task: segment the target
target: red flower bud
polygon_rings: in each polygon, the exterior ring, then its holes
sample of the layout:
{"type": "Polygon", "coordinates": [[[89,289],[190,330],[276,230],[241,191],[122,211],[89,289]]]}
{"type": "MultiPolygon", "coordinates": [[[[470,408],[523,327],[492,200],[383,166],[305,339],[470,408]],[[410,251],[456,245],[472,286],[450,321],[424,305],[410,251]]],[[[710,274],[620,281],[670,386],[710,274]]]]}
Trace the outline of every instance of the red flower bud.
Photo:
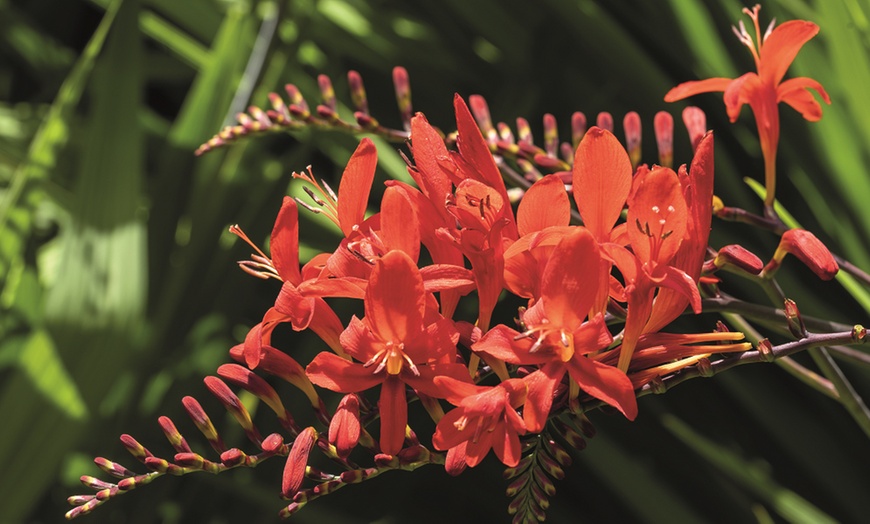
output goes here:
{"type": "Polygon", "coordinates": [[[289,499],[293,497],[299,490],[305,475],[309,455],[317,438],[317,431],[312,427],[308,427],[301,432],[294,441],[286,462],[283,474],[281,491],[282,497],[289,499]]]}
{"type": "Polygon", "coordinates": [[[826,246],[811,232],[801,229],[791,229],[783,234],[779,245],[770,264],[775,261],[778,266],[786,254],[792,254],[798,258],[822,280],[831,280],[839,270],[839,266],[826,246]]]}

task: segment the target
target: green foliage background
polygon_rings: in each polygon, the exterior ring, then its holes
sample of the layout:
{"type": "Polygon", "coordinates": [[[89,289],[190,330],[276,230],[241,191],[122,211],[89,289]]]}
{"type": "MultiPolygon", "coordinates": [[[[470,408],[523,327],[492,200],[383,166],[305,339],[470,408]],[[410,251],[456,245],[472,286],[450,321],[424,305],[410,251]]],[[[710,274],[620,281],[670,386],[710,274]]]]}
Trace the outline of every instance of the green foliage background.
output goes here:
{"type": "MultiPolygon", "coordinates": [[[[237,222],[258,242],[265,240],[293,172],[311,164],[318,176],[335,180],[357,139],[334,132],[303,132],[244,141],[196,159],[191,152],[249,105],[268,106],[267,94],[292,81],[316,104],[316,74],[331,75],[340,99],[348,101],[346,70],[357,69],[365,80],[373,114],[386,124],[399,128],[390,80],[391,67],[402,64],[410,73],[415,108],[445,130],[452,127],[452,93],[485,95],[496,121],[527,117],[538,137],[543,114],[554,113],[567,137],[571,111],[612,111],[618,125],[626,111],[637,110],[645,121],[646,162],[655,162],[652,116],[664,108],[678,116],[683,105],[664,105],[663,94],[679,82],[712,76],[734,77],[752,67],[751,57],[730,32],[743,4],[735,0],[569,1],[227,0],[0,0],[0,479],[0,522],[57,522],[68,508],[64,498],[83,491],[77,476],[98,473],[89,460],[99,454],[135,468],[116,438],[130,432],[157,454],[170,454],[155,419],[169,414],[191,440],[201,444],[179,406],[182,395],[196,395],[219,423],[225,418],[202,384],[273,300],[277,287],[245,276],[233,263],[249,253],[225,231],[237,222]]],[[[772,366],[753,366],[680,386],[666,396],[642,399],[636,424],[601,412],[592,415],[600,433],[576,459],[548,512],[551,522],[788,522],[861,521],[870,513],[870,452],[866,437],[841,406],[772,366]]],[[[789,74],[816,77],[835,101],[817,125],[784,108],[779,199],[802,224],[863,269],[870,269],[870,209],[867,205],[870,134],[870,3],[866,0],[766,1],[761,19],[809,19],[821,25],[821,34],[806,45],[789,74]]],[[[455,480],[435,468],[393,473],[313,503],[294,518],[301,522],[490,522],[508,518],[499,465],[489,462],[455,480]]],[[[86,522],[277,522],[281,463],[250,470],[164,479],[99,508],[86,522]]],[[[727,204],[762,209],[743,177],[761,178],[760,150],[748,111],[732,126],[718,94],[691,100],[705,110],[716,135],[716,192],[727,204]]],[[[821,283],[791,260],[781,282],[803,312],[851,324],[870,324],[868,290],[821,283]]],[[[714,221],[713,245],[740,242],[766,259],[775,249],[776,238],[743,226],[714,221]]],[[[336,242],[336,231],[305,217],[302,235],[308,253],[336,242]]],[[[396,146],[380,142],[379,177],[404,176],[396,146]]],[[[320,349],[318,340],[288,333],[281,346],[303,356],[320,349]]],[[[869,370],[846,362],[842,365],[860,395],[870,394],[869,370]]],[[[287,387],[284,399],[303,420],[308,417],[302,395],[287,387]]],[[[678,126],[676,160],[686,162],[691,154],[685,132],[678,126]]],[[[728,290],[765,300],[762,294],[731,277],[728,290]]],[[[686,320],[685,329],[709,329],[714,317],[686,320]]],[[[225,439],[241,443],[230,422],[225,439]]]]}

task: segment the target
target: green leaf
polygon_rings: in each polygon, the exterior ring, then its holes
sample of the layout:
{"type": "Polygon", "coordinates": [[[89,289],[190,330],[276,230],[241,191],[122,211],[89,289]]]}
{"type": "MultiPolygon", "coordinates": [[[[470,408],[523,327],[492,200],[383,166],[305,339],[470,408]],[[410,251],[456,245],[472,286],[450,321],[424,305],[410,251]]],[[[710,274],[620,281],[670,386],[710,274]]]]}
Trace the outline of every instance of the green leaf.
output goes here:
{"type": "Polygon", "coordinates": [[[836,521],[799,495],[777,483],[764,468],[703,437],[673,415],[665,414],[662,418],[662,424],[678,438],[737,483],[764,501],[781,516],[790,522],[811,524],[832,523],[836,521]]]}
{"type": "Polygon", "coordinates": [[[37,330],[29,336],[19,352],[18,364],[31,380],[38,391],[42,394],[63,413],[74,419],[82,419],[87,415],[88,411],[79,389],[64,364],[56,346],[50,335],[43,330],[37,330]]]}

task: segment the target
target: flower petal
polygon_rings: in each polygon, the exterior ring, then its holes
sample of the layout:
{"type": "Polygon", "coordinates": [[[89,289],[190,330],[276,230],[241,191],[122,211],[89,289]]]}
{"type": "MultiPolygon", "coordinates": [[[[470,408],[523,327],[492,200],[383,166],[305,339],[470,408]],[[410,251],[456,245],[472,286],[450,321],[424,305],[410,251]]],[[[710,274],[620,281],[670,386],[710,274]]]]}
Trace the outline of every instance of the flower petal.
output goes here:
{"type": "Polygon", "coordinates": [[[389,376],[383,383],[380,398],[378,403],[381,420],[380,448],[384,454],[395,455],[403,448],[405,433],[405,427],[407,423],[407,403],[404,382],[397,377],[389,376]]]}
{"type": "Polygon", "coordinates": [[[390,251],[376,262],[366,291],[365,306],[365,317],[373,332],[384,341],[403,342],[411,332],[419,331],[422,327],[422,321],[425,310],[425,292],[422,277],[414,262],[402,251],[390,251]]]}
{"type": "Polygon", "coordinates": [[[418,113],[411,119],[411,151],[414,159],[415,169],[410,170],[412,177],[425,195],[435,201],[441,201],[452,189],[451,179],[457,177],[455,164],[451,161],[442,136],[429,123],[424,114],[418,113]]]}
{"type": "Polygon", "coordinates": [[[566,363],[570,375],[578,384],[582,390],[594,397],[605,402],[621,411],[630,420],[634,420],[638,412],[636,397],[631,381],[625,373],[614,367],[596,361],[583,356],[577,356],[566,363]]]}
{"type": "Polygon", "coordinates": [[[338,216],[340,228],[346,237],[350,236],[356,226],[363,222],[369,196],[374,178],[377,162],[377,151],[372,141],[368,138],[363,138],[349,160],[341,178],[338,195],[338,216]]]}
{"type": "Polygon", "coordinates": [[[664,97],[664,102],[673,102],[699,94],[711,92],[724,92],[733,80],[728,78],[711,78],[706,80],[684,82],[671,89],[664,97]]]}
{"type": "Polygon", "coordinates": [[[643,263],[667,264],[676,253],[685,235],[688,217],[686,204],[680,183],[675,172],[669,168],[658,167],[641,175],[634,181],[635,188],[630,202],[627,219],[629,237],[633,251],[643,263]]]}
{"type": "Polygon", "coordinates": [[[590,310],[600,286],[607,285],[598,279],[601,259],[597,242],[586,228],[579,228],[564,238],[554,250],[542,276],[541,299],[548,320],[553,324],[573,331],[580,325],[590,310]]]}
{"type": "Polygon", "coordinates": [[[420,231],[419,222],[408,199],[399,188],[388,187],[384,194],[381,204],[381,237],[387,250],[399,250],[405,252],[416,264],[420,251],[420,231]]]}
{"type": "Polygon", "coordinates": [[[819,27],[811,22],[800,20],[792,20],[777,26],[764,41],[760,51],[759,74],[765,83],[772,85],[779,84],[802,46],[819,32],[819,27]]]}
{"type": "Polygon", "coordinates": [[[361,364],[351,362],[331,353],[321,351],[306,368],[306,374],[313,383],[321,387],[340,393],[355,393],[369,389],[379,383],[383,382],[385,374],[374,374],[372,368],[366,368],[361,364]]]}
{"type": "Polygon", "coordinates": [[[567,369],[561,361],[546,363],[540,369],[522,378],[528,384],[528,392],[523,414],[524,421],[528,431],[532,433],[540,433],[545,425],[552,405],[554,390],[563,377],[567,369]]]}
{"type": "Polygon", "coordinates": [[[551,226],[568,226],[570,221],[570,205],[564,183],[557,175],[550,174],[535,182],[526,192],[520,202],[517,214],[517,223],[520,236],[545,229],[551,226]]]}
{"type": "Polygon", "coordinates": [[[611,230],[619,216],[631,188],[632,172],[631,162],[627,153],[616,137],[610,132],[597,127],[592,127],[587,132],[576,150],[573,171],[573,195],[585,225],[599,242],[607,241],[611,230]]]}
{"type": "Polygon", "coordinates": [[[293,198],[285,196],[271,234],[270,251],[272,262],[280,277],[298,286],[302,280],[299,265],[298,216],[297,204],[293,198]]]}
{"type": "Polygon", "coordinates": [[[812,89],[819,93],[824,101],[828,104],[832,103],[829,96],[820,83],[810,78],[803,77],[789,79],[781,84],[777,90],[777,97],[779,102],[784,102],[800,113],[806,120],[814,122],[820,120],[822,115],[822,110],[820,105],[812,94],[807,90],[812,89]]]}

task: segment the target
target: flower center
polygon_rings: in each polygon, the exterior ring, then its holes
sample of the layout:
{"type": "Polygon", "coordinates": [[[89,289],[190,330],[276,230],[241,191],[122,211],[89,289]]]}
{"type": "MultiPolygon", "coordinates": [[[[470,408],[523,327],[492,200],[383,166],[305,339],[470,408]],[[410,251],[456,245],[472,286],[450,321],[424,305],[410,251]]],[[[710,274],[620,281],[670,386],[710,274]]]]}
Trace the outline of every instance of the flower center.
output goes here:
{"type": "Polygon", "coordinates": [[[545,322],[537,326],[530,328],[516,336],[513,340],[520,340],[526,338],[534,338],[535,340],[528,353],[535,353],[539,351],[543,348],[548,348],[558,355],[563,362],[567,362],[573,357],[575,348],[572,331],[553,325],[545,321],[545,322]],[[556,342],[551,341],[555,338],[556,342]]]}
{"type": "Polygon", "coordinates": [[[419,371],[408,355],[404,353],[404,344],[390,341],[386,343],[383,349],[378,352],[368,361],[364,365],[364,367],[369,367],[377,363],[377,365],[372,374],[375,374],[386,368],[388,374],[393,375],[399,375],[405,363],[415,376],[419,376],[419,371]]]}

